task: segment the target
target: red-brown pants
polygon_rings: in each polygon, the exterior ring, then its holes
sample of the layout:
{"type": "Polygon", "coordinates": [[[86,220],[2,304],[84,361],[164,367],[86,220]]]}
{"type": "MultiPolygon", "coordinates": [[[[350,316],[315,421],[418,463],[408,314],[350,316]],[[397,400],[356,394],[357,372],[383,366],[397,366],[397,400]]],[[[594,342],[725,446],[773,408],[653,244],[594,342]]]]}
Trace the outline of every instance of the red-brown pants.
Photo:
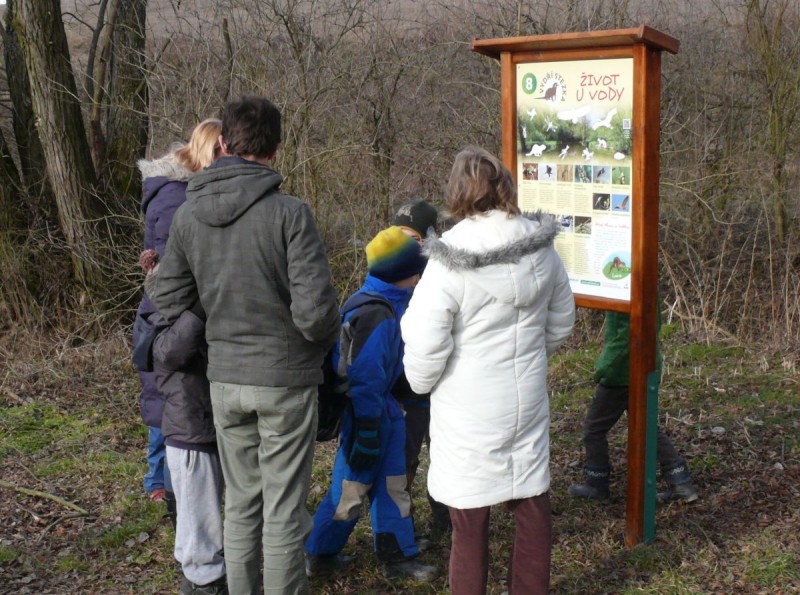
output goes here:
{"type": "MultiPolygon", "coordinates": [[[[515,516],[515,532],[507,580],[509,595],[546,595],[549,589],[552,523],[549,492],[539,496],[507,502],[506,506],[515,516]]],[[[453,527],[449,574],[449,581],[453,595],[485,595],[487,591],[490,507],[471,509],[458,509],[450,507],[450,513],[453,527]]]]}

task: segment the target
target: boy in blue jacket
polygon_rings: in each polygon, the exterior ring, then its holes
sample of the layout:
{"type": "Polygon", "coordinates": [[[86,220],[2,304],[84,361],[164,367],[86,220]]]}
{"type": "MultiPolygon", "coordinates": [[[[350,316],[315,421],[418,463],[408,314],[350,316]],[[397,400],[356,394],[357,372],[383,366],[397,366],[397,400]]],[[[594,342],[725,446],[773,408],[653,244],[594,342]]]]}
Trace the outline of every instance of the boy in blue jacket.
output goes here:
{"type": "Polygon", "coordinates": [[[314,576],[342,568],[351,560],[340,554],[359,517],[364,499],[369,498],[375,550],[387,577],[431,581],[437,574],[437,568],[422,564],[417,558],[419,551],[415,540],[410,497],[406,488],[405,425],[402,409],[390,392],[402,371],[403,351],[399,323],[425,265],[418,243],[396,226],[379,232],[366,248],[368,273],[365,283],[356,295],[366,293],[376,298],[345,314],[341,334],[333,353],[333,365],[342,380],[347,379],[350,402],[345,412],[330,487],[313,518],[313,527],[305,545],[307,575],[314,576]]]}

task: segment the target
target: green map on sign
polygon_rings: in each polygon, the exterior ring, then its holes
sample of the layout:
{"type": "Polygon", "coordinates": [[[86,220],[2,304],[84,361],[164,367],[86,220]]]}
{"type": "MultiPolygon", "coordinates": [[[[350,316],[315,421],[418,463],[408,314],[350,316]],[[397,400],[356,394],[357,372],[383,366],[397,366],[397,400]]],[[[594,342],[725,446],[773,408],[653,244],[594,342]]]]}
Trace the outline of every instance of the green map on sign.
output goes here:
{"type": "Polygon", "coordinates": [[[631,267],[619,263],[609,262],[603,267],[603,273],[609,280],[619,280],[623,279],[631,274],[631,267]]]}

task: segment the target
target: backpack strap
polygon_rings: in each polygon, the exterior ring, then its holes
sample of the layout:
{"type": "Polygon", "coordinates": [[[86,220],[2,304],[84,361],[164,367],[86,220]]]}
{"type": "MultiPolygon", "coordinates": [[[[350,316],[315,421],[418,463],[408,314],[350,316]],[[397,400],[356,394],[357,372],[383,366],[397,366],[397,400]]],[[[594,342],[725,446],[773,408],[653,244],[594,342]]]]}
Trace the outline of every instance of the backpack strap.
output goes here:
{"type": "Polygon", "coordinates": [[[349,312],[357,309],[364,305],[372,303],[379,303],[385,305],[391,312],[394,317],[394,308],[389,300],[377,292],[372,292],[366,291],[353,294],[344,304],[340,310],[340,314],[343,320],[345,314],[349,312]]]}
{"type": "MultiPolygon", "coordinates": [[[[349,385],[344,370],[335,370],[333,366],[333,348],[326,354],[323,366],[323,383],[318,386],[318,428],[316,440],[321,442],[330,440],[339,436],[342,414],[351,401],[346,391],[349,385]]],[[[343,323],[346,314],[368,304],[383,304],[394,318],[394,309],[390,301],[378,293],[372,292],[361,292],[351,296],[340,309],[340,319],[343,323]]],[[[340,331],[340,345],[346,331],[343,327],[340,331]]],[[[340,360],[340,365],[347,364],[340,360]]]]}
{"type": "Polygon", "coordinates": [[[347,376],[347,367],[350,362],[352,343],[355,338],[352,333],[351,327],[349,322],[345,323],[345,318],[348,313],[353,312],[364,306],[372,304],[381,304],[383,308],[388,309],[388,313],[391,318],[395,318],[395,311],[390,301],[382,295],[376,292],[363,291],[352,295],[345,303],[340,310],[341,327],[339,340],[340,358],[337,366],[335,372],[339,378],[344,380],[343,389],[348,389],[347,376]]]}

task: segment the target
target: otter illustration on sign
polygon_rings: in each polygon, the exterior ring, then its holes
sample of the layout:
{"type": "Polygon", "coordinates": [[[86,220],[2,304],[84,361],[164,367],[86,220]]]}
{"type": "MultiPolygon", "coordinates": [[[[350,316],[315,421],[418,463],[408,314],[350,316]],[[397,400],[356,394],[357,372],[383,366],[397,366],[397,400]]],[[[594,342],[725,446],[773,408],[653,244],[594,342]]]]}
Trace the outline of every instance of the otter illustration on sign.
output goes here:
{"type": "Polygon", "coordinates": [[[544,99],[548,101],[556,101],[556,95],[558,88],[558,82],[553,82],[551,86],[546,89],[545,94],[538,99],[544,99]]]}

